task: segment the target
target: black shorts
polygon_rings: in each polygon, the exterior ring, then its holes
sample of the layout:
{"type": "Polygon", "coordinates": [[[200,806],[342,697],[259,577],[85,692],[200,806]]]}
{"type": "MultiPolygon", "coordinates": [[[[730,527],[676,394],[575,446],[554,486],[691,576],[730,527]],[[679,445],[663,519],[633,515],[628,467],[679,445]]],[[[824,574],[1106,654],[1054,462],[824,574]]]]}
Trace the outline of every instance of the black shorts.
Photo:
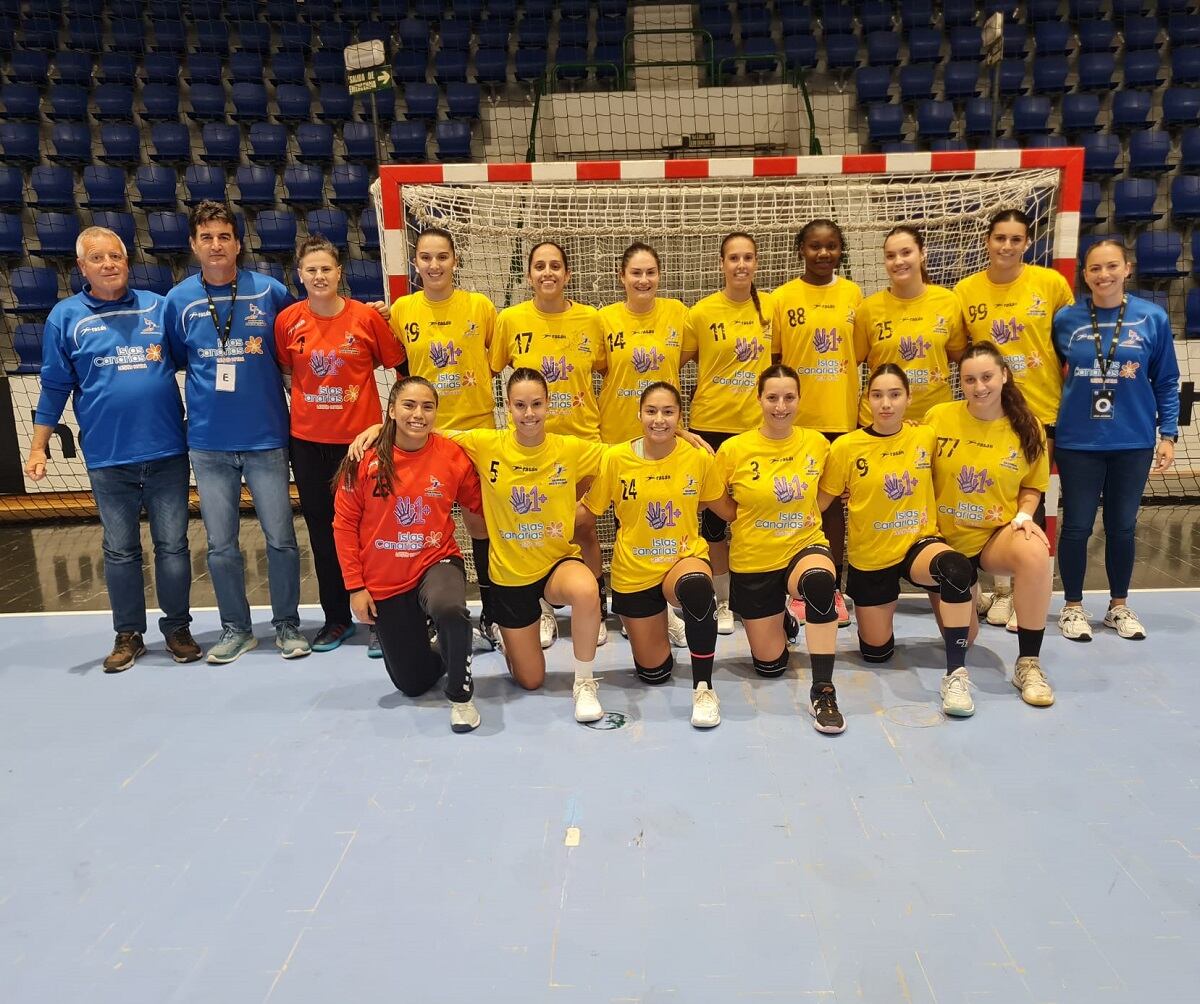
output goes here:
{"type": "MultiPolygon", "coordinates": [[[[618,615],[634,618],[652,617],[666,609],[668,605],[661,582],[651,587],[633,592],[621,592],[614,589],[611,592],[611,601],[610,605],[612,612],[618,615]]],[[[711,568],[711,563],[704,559],[699,559],[704,561],[711,568]]]]}
{"type": "Polygon", "coordinates": [[[930,535],[919,539],[910,547],[901,561],[884,569],[866,571],[855,568],[851,563],[848,567],[846,592],[858,606],[880,606],[894,602],[899,598],[901,578],[920,589],[929,589],[923,584],[914,582],[910,577],[912,565],[921,552],[934,543],[946,543],[942,536],[930,535]]]}
{"type": "Polygon", "coordinates": [[[565,557],[556,562],[545,575],[534,582],[519,586],[506,586],[493,583],[491,590],[492,613],[494,622],[502,628],[520,629],[537,622],[541,614],[540,602],[543,598],[548,581],[560,565],[571,560],[584,564],[581,558],[565,557]]]}
{"type": "Polygon", "coordinates": [[[730,608],[745,620],[764,618],[783,614],[788,598],[787,581],[793,569],[804,557],[821,553],[832,560],[831,550],[825,545],[809,545],[793,556],[786,566],[780,569],[764,572],[746,573],[730,572],[730,608]]]}
{"type": "MultiPolygon", "coordinates": [[[[710,544],[723,542],[726,538],[728,524],[710,509],[705,509],[700,515],[700,526],[701,536],[710,544]]],[[[716,451],[721,444],[733,437],[737,433],[709,431],[691,429],[693,433],[701,438],[716,451]]]]}

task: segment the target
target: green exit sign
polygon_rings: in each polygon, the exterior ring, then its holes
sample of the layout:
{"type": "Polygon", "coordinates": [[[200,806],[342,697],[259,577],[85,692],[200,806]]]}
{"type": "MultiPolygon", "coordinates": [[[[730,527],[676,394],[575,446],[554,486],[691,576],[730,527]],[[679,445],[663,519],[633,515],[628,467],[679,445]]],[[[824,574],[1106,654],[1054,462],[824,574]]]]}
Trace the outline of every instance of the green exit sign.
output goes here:
{"type": "Polygon", "coordinates": [[[384,66],[360,70],[352,70],[347,73],[347,86],[351,96],[391,89],[394,85],[390,68],[384,66]]]}

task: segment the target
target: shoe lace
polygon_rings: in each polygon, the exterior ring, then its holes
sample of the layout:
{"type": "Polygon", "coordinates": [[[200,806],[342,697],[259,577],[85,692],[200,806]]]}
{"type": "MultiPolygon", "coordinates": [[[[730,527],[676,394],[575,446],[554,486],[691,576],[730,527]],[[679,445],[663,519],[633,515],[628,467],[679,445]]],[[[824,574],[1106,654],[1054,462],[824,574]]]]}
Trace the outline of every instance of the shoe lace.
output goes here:
{"type": "Polygon", "coordinates": [[[1130,620],[1138,622],[1137,615],[1127,606],[1124,605],[1113,608],[1111,616],[1114,621],[1119,622],[1130,620]]]}
{"type": "Polygon", "coordinates": [[[835,692],[831,691],[823,691],[814,699],[813,704],[816,711],[818,719],[836,716],[838,711],[835,692]]]}
{"type": "Polygon", "coordinates": [[[947,691],[952,692],[957,695],[965,696],[969,695],[970,682],[967,676],[956,672],[947,676],[947,691]]]}
{"type": "Polygon", "coordinates": [[[278,634],[281,641],[293,641],[297,640],[299,636],[299,632],[297,628],[290,624],[284,624],[279,629],[278,634]]]}
{"type": "Polygon", "coordinates": [[[217,644],[219,645],[229,643],[235,640],[239,636],[239,632],[235,629],[228,627],[223,629],[222,634],[217,644]]]}
{"type": "Polygon", "coordinates": [[[576,681],[575,685],[577,698],[586,694],[594,698],[598,698],[598,680],[593,678],[576,681]]]}
{"type": "Polygon", "coordinates": [[[1036,659],[1031,659],[1027,660],[1021,660],[1018,669],[1023,687],[1035,684],[1047,685],[1047,681],[1044,673],[1040,665],[1036,659]]]}
{"type": "Polygon", "coordinates": [[[715,692],[708,688],[700,689],[695,690],[695,704],[703,706],[707,708],[714,708],[718,706],[718,700],[715,692]]]}

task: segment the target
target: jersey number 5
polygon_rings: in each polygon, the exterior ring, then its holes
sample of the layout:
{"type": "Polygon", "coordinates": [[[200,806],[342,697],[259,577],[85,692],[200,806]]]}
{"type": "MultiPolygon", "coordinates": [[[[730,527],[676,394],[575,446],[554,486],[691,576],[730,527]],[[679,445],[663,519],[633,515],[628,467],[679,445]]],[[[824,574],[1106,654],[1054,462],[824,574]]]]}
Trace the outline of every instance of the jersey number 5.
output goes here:
{"type": "Polygon", "coordinates": [[[492,460],[489,465],[489,482],[495,484],[498,478],[499,468],[499,460],[492,460]]]}

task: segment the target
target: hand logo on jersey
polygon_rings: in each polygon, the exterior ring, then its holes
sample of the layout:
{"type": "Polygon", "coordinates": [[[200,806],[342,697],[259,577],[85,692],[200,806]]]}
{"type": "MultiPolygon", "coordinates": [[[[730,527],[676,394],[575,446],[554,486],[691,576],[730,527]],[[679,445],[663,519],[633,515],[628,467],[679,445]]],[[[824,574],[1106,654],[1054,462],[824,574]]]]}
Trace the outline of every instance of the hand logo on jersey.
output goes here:
{"type": "Polygon", "coordinates": [[[780,503],[785,503],[801,501],[809,486],[801,482],[799,476],[794,475],[790,478],[783,476],[774,476],[773,483],[775,496],[780,503]]]}
{"type": "Polygon", "coordinates": [[[418,496],[414,499],[405,496],[397,499],[394,508],[394,516],[398,525],[403,526],[423,525],[427,516],[431,514],[431,509],[425,502],[422,496],[418,496]]]}
{"type": "Polygon", "coordinates": [[[251,336],[246,339],[245,346],[245,352],[248,354],[263,354],[263,342],[261,336],[251,336]]]}
{"type": "Polygon", "coordinates": [[[145,357],[148,362],[157,362],[162,361],[162,346],[159,344],[150,344],[145,351],[145,357]]]}
{"type": "Polygon", "coordinates": [[[994,484],[994,480],[990,478],[986,468],[977,471],[972,465],[963,465],[960,470],[957,481],[960,492],[964,494],[981,494],[994,484]]]}
{"type": "Polygon", "coordinates": [[[1025,326],[1014,317],[1006,321],[1002,319],[993,320],[991,331],[993,339],[999,345],[1003,345],[1020,340],[1020,335],[1025,331],[1025,326]]]}
{"type": "Polygon", "coordinates": [[[315,376],[322,378],[335,376],[344,364],[344,360],[338,356],[335,350],[323,351],[315,348],[310,355],[310,368],[315,376]]]}
{"type": "Polygon", "coordinates": [[[842,338],[837,332],[836,328],[816,328],[813,335],[813,347],[820,354],[837,352],[842,342],[842,338]]]}
{"type": "Polygon", "coordinates": [[[557,357],[543,356],[541,367],[542,374],[549,384],[568,379],[569,374],[574,371],[574,366],[568,362],[565,356],[557,357]]]}
{"type": "Polygon", "coordinates": [[[886,474],[883,480],[883,487],[886,497],[896,503],[905,497],[913,495],[918,482],[909,472],[905,471],[902,475],[886,474]]]}
{"type": "Polygon", "coordinates": [[[646,349],[639,347],[632,352],[631,362],[635,370],[639,373],[645,373],[651,370],[658,370],[665,357],[654,348],[646,349]]]}
{"type": "Polygon", "coordinates": [[[748,340],[744,338],[737,338],[735,345],[735,354],[739,362],[745,363],[757,360],[764,352],[763,346],[757,338],[753,338],[748,340]]]}
{"type": "Polygon", "coordinates": [[[462,354],[462,350],[455,346],[453,340],[446,343],[435,342],[431,343],[429,352],[431,360],[436,367],[441,368],[455,365],[462,354]]]}
{"type": "Polygon", "coordinates": [[[649,526],[656,531],[675,526],[678,518],[682,513],[671,501],[666,503],[652,502],[647,504],[646,513],[646,518],[649,526]]]}
{"type": "Polygon", "coordinates": [[[542,504],[547,501],[547,497],[537,489],[537,485],[530,489],[519,487],[513,487],[510,496],[510,503],[514,512],[521,515],[541,511],[542,504]]]}
{"type": "Polygon", "coordinates": [[[907,336],[900,339],[898,351],[902,359],[909,362],[919,358],[925,358],[926,351],[933,346],[920,335],[915,338],[907,336]]]}

